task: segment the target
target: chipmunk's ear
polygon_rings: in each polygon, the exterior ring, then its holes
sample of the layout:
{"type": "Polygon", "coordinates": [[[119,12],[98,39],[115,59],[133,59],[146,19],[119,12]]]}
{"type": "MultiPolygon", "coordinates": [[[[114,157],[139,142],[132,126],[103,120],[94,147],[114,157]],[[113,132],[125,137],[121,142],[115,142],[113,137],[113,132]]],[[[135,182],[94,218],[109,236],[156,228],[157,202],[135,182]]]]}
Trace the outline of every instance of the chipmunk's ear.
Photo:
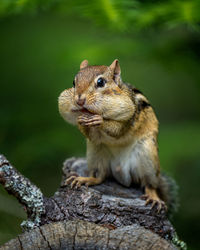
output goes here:
{"type": "Polygon", "coordinates": [[[115,59],[109,67],[113,73],[113,78],[117,83],[120,78],[121,72],[121,71],[118,59],[115,59]]]}
{"type": "Polygon", "coordinates": [[[88,61],[87,60],[83,60],[80,65],[80,69],[82,69],[88,66],[88,61]]]}

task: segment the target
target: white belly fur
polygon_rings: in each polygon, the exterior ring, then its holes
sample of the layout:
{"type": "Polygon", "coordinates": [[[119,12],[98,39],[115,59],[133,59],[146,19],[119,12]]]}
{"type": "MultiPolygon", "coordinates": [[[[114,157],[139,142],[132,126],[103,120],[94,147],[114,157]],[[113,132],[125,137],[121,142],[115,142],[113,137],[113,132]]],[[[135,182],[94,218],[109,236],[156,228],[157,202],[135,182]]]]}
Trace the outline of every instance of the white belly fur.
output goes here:
{"type": "Polygon", "coordinates": [[[144,144],[139,143],[135,143],[137,144],[130,145],[122,150],[121,148],[112,148],[111,151],[112,154],[111,167],[112,174],[117,181],[123,185],[127,186],[127,187],[131,185],[131,183],[140,183],[140,181],[143,177],[145,168],[144,167],[145,161],[143,160],[147,158],[144,156],[146,156],[144,144]]]}

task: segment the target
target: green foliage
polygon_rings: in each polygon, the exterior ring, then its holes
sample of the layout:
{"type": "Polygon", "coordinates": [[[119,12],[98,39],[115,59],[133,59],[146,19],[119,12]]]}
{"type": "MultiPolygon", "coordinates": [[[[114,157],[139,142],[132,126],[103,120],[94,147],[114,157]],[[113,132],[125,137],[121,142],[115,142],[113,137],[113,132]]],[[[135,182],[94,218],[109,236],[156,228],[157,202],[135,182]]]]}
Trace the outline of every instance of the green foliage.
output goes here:
{"type": "MultiPolygon", "coordinates": [[[[171,1],[163,0],[159,1],[103,0],[86,1],[80,0],[0,0],[0,37],[1,41],[0,52],[1,61],[0,66],[0,149],[16,167],[42,189],[46,196],[54,193],[60,182],[62,161],[69,156],[85,156],[85,142],[83,137],[75,127],[65,123],[59,115],[57,105],[57,98],[61,91],[72,86],[73,79],[78,70],[81,60],[88,59],[90,64],[102,64],[109,65],[116,57],[120,60],[123,80],[132,83],[146,94],[153,106],[160,121],[160,132],[159,139],[160,157],[162,169],[174,177],[180,186],[180,208],[174,219],[175,226],[181,238],[185,240],[191,249],[198,249],[198,238],[197,233],[200,229],[200,220],[199,184],[200,172],[199,168],[200,142],[200,76],[199,65],[200,57],[199,48],[200,44],[199,25],[200,14],[199,1],[195,0],[171,1]],[[97,24],[93,25],[91,21],[97,24]]],[[[15,236],[20,230],[19,225],[25,215],[17,202],[0,189],[0,244],[15,236]]]]}
{"type": "Polygon", "coordinates": [[[2,0],[0,4],[0,16],[3,17],[14,14],[17,15],[25,13],[34,14],[48,11],[52,11],[64,15],[77,15],[84,16],[98,23],[118,30],[129,31],[134,31],[153,26],[161,26],[171,28],[176,26],[185,25],[195,28],[199,28],[200,14],[199,10],[200,8],[200,4],[199,0],[179,0],[157,1],[121,0],[95,0],[91,1],[81,0],[22,0],[2,0]]]}

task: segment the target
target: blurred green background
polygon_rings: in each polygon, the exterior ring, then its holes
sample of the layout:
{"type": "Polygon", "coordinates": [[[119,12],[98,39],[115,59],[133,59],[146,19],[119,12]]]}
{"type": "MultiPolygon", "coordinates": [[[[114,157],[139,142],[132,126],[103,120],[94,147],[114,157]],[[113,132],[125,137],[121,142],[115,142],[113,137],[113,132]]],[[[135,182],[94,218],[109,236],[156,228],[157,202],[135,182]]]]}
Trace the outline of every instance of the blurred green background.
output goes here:
{"type": "MultiPolygon", "coordinates": [[[[123,80],[131,83],[144,92],[152,104],[160,122],[159,148],[162,169],[175,178],[179,186],[180,202],[180,207],[172,222],[176,228],[180,238],[187,242],[189,249],[199,249],[200,213],[200,201],[199,197],[200,183],[200,65],[200,1],[163,1],[97,0],[93,1],[35,0],[1,0],[0,5],[0,153],[4,154],[19,171],[29,178],[48,196],[52,195],[60,184],[62,163],[66,157],[85,155],[85,143],[84,138],[76,128],[64,122],[58,113],[57,99],[61,91],[72,86],[73,79],[79,68],[80,61],[87,58],[91,64],[103,64],[108,65],[117,57],[120,61],[123,80]]],[[[21,232],[20,224],[26,216],[18,202],[0,187],[0,244],[4,243],[21,232]]]]}

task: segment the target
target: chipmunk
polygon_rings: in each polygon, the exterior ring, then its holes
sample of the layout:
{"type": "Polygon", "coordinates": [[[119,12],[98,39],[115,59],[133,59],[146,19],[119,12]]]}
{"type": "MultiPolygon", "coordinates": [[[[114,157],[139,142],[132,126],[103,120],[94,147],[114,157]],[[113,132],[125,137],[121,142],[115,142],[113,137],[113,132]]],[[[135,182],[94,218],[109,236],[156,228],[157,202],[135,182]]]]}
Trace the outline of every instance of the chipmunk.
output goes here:
{"type": "Polygon", "coordinates": [[[159,212],[164,207],[170,203],[169,191],[170,187],[164,176],[160,174],[160,168],[157,139],[158,133],[158,121],[153,109],[148,100],[140,91],[131,85],[123,82],[121,78],[121,72],[118,60],[116,58],[110,66],[89,66],[88,61],[84,60],[80,65],[80,69],[73,82],[73,87],[62,92],[59,97],[59,111],[62,117],[68,122],[72,124],[77,125],[79,129],[87,139],[87,161],[89,173],[89,177],[73,176],[69,177],[66,181],[67,184],[71,184],[71,187],[80,187],[83,183],[87,186],[100,184],[109,176],[113,176],[119,183],[127,187],[134,183],[141,185],[144,189],[145,194],[143,196],[147,204],[151,203],[152,207],[156,205],[159,212]]]}

